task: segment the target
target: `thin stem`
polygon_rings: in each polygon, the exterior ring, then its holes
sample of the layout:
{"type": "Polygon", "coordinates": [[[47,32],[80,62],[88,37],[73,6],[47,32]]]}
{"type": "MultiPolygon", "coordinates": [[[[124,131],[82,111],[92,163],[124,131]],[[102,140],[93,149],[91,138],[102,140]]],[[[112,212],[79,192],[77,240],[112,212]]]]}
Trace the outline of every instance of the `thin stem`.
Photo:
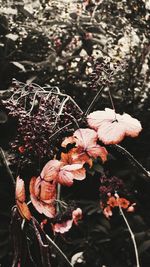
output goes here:
{"type": "Polygon", "coordinates": [[[49,137],[49,141],[50,140],[53,138],[67,127],[71,126],[72,124],[72,122],[69,123],[65,125],[61,128],[59,129],[53,134],[49,137]]]}
{"type": "Polygon", "coordinates": [[[4,165],[8,175],[9,175],[11,181],[14,187],[15,187],[15,180],[9,167],[7,163],[7,161],[3,150],[0,146],[0,157],[2,161],[3,166],[4,165]]]}
{"type": "Polygon", "coordinates": [[[110,89],[108,89],[109,96],[111,103],[112,107],[115,113],[115,108],[113,100],[110,89]]]}
{"type": "Polygon", "coordinates": [[[124,148],[122,146],[115,144],[117,145],[112,145],[110,146],[115,148],[124,155],[127,156],[128,159],[134,163],[134,165],[136,165],[149,179],[150,177],[150,171],[148,171],[144,168],[142,164],[137,161],[132,154],[129,153],[131,152],[129,152],[124,148]]]}
{"type": "Polygon", "coordinates": [[[109,97],[111,102],[112,107],[114,111],[114,116],[115,116],[114,120],[116,120],[116,115],[115,108],[113,100],[110,89],[108,88],[109,97]]]}
{"type": "Polygon", "coordinates": [[[80,128],[80,127],[77,120],[76,119],[73,115],[66,113],[65,114],[71,118],[72,118],[78,129],[80,128]]]}
{"type": "Polygon", "coordinates": [[[67,257],[63,252],[51,238],[47,235],[46,236],[46,237],[50,244],[53,245],[53,246],[65,260],[67,262],[68,266],[73,267],[73,266],[70,262],[67,257]]]}
{"type": "Polygon", "coordinates": [[[59,204],[61,192],[61,186],[58,182],[57,189],[57,214],[59,211],[59,204]]]}
{"type": "Polygon", "coordinates": [[[93,99],[86,111],[83,113],[83,118],[84,118],[89,114],[95,103],[98,99],[101,93],[105,87],[104,86],[101,88],[100,89],[93,99]]]}
{"type": "MultiPolygon", "coordinates": [[[[125,222],[129,232],[131,236],[132,241],[134,246],[136,261],[136,266],[139,267],[140,267],[139,258],[137,246],[134,234],[130,226],[124,213],[120,205],[120,204],[118,205],[120,213],[122,216],[124,220],[124,222],[125,222]]],[[[115,195],[117,198],[118,199],[119,197],[120,196],[116,193],[115,195]]],[[[118,202],[119,204],[119,201],[118,202]]]]}

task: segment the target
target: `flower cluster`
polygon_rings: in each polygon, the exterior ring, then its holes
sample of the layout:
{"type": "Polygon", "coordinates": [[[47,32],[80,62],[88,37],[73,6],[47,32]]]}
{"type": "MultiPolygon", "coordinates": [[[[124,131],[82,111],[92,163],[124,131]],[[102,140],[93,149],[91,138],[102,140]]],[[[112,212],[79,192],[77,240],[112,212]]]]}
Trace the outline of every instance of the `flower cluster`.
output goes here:
{"type": "Polygon", "coordinates": [[[105,207],[104,208],[102,202],[101,205],[102,209],[103,207],[103,212],[106,217],[107,218],[108,218],[113,215],[112,210],[113,208],[118,207],[119,207],[126,210],[128,212],[133,212],[134,210],[134,206],[137,204],[133,203],[131,205],[130,201],[125,198],[113,196],[110,194],[108,194],[107,206],[105,207]]]}
{"type": "MultiPolygon", "coordinates": [[[[108,153],[105,147],[99,144],[99,140],[106,144],[115,144],[121,141],[126,136],[130,136],[134,137],[138,135],[142,128],[140,122],[127,114],[120,115],[115,113],[115,111],[110,109],[105,109],[105,111],[96,111],[88,115],[87,118],[88,123],[91,128],[78,128],[72,135],[67,137],[62,141],[61,146],[66,152],[61,152],[57,160],[57,156],[47,162],[43,168],[39,176],[31,178],[29,189],[31,202],[36,210],[50,220],[52,228],[54,232],[64,233],[72,227],[73,223],[77,225],[79,220],[82,218],[82,211],[80,208],[73,206],[68,207],[66,203],[63,203],[63,212],[58,209],[58,203],[61,204],[61,200],[57,198],[57,193],[58,185],[69,186],[67,187],[73,186],[74,180],[83,181],[86,177],[86,165],[90,168],[94,165],[94,160],[100,158],[103,164],[107,159],[108,153]]],[[[119,192],[123,196],[128,194],[124,184],[119,178],[115,177],[108,178],[105,176],[100,177],[101,184],[100,188],[101,200],[100,204],[104,214],[108,219],[112,214],[112,209],[118,207],[130,212],[134,211],[134,204],[124,197],[117,197],[115,192],[119,192]]],[[[32,216],[27,204],[25,202],[25,192],[24,181],[18,177],[16,185],[16,203],[19,211],[22,217],[28,220],[31,220],[32,216]]],[[[42,222],[42,228],[46,222],[47,224],[47,219],[42,222]]],[[[23,148],[19,147],[21,153],[23,148]]]]}
{"type": "Polygon", "coordinates": [[[100,179],[101,185],[99,189],[100,193],[101,200],[100,203],[100,207],[102,208],[104,215],[108,218],[113,215],[112,209],[118,207],[119,207],[126,210],[128,212],[133,212],[134,210],[135,203],[131,204],[131,201],[128,200],[129,196],[129,194],[127,188],[126,189],[125,185],[122,180],[115,176],[111,177],[102,176],[100,179]],[[115,193],[119,191],[119,195],[123,196],[127,196],[127,198],[124,197],[117,197],[119,196],[115,193]]]}
{"type": "MultiPolygon", "coordinates": [[[[51,137],[55,132],[69,123],[70,123],[72,117],[76,117],[77,121],[81,116],[81,111],[78,107],[74,100],[69,96],[60,92],[58,88],[48,88],[48,90],[44,89],[39,86],[35,84],[28,85],[15,81],[13,83],[12,93],[11,97],[3,102],[4,107],[8,110],[9,117],[13,119],[16,126],[15,138],[10,145],[11,152],[13,152],[15,156],[15,162],[21,158],[22,162],[29,161],[35,162],[40,160],[44,163],[54,156],[57,150],[57,146],[61,140],[57,136],[51,143],[51,137]]],[[[64,130],[68,130],[67,126],[64,130]]]]}

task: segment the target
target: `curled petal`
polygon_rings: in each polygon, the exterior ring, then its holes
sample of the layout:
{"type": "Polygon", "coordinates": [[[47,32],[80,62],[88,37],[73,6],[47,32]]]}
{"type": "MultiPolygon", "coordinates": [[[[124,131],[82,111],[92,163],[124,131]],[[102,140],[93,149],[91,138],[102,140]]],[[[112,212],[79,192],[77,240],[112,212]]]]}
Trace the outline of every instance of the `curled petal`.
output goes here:
{"type": "Polygon", "coordinates": [[[75,138],[72,136],[68,136],[70,137],[66,137],[62,143],[61,145],[62,147],[66,147],[68,144],[72,144],[75,143],[75,138]]]}
{"type": "Polygon", "coordinates": [[[90,146],[91,146],[95,145],[98,137],[97,138],[97,134],[94,130],[87,128],[83,129],[80,129],[76,130],[73,136],[74,136],[76,141],[76,145],[83,148],[85,150],[90,146]]]}
{"type": "Polygon", "coordinates": [[[51,218],[53,218],[55,216],[56,212],[55,207],[53,203],[49,204],[47,204],[41,201],[35,197],[33,196],[31,196],[31,200],[33,205],[37,211],[41,214],[43,214],[48,217],[51,218]]]}
{"type": "Polygon", "coordinates": [[[113,216],[112,215],[112,211],[110,207],[111,206],[108,206],[104,208],[103,212],[105,216],[105,217],[109,219],[109,217],[113,216]]]}
{"type": "Polygon", "coordinates": [[[63,163],[57,160],[50,160],[44,167],[41,173],[42,180],[43,178],[46,181],[51,181],[56,179],[58,175],[59,170],[62,164],[63,163]]]}
{"type": "Polygon", "coordinates": [[[78,220],[82,219],[82,210],[79,208],[78,208],[72,212],[72,216],[73,220],[76,225],[78,224],[78,220]]]}
{"type": "Polygon", "coordinates": [[[53,182],[52,184],[49,182],[44,181],[46,180],[41,180],[41,178],[39,177],[37,178],[33,177],[30,182],[30,195],[31,201],[36,210],[41,214],[43,214],[50,218],[52,218],[54,217],[56,212],[55,208],[54,201],[56,197],[56,183],[53,182]]]}
{"type": "Polygon", "coordinates": [[[69,231],[72,226],[73,222],[73,220],[68,220],[68,221],[60,223],[57,223],[52,226],[54,232],[61,233],[62,234],[69,231]]]}
{"type": "Polygon", "coordinates": [[[107,157],[108,153],[105,147],[99,146],[101,145],[96,144],[96,145],[90,148],[90,146],[87,151],[88,155],[94,158],[100,157],[104,163],[107,159],[107,157]]]}
{"type": "Polygon", "coordinates": [[[24,202],[26,197],[25,196],[25,188],[24,181],[18,176],[16,180],[16,200],[17,198],[20,202],[24,202]]]}
{"type": "Polygon", "coordinates": [[[31,219],[31,214],[29,209],[26,203],[25,202],[25,187],[24,182],[18,175],[16,182],[16,202],[18,210],[21,216],[26,219],[29,220],[31,219]]]}
{"type": "Polygon", "coordinates": [[[17,199],[16,204],[17,202],[17,207],[21,216],[26,219],[29,220],[31,219],[31,214],[29,209],[26,203],[24,201],[23,203],[18,201],[17,199]]]}
{"type": "Polygon", "coordinates": [[[84,163],[88,163],[91,167],[92,165],[92,160],[88,155],[82,148],[78,147],[77,148],[73,148],[67,153],[61,153],[61,159],[64,163],[65,164],[71,164],[69,165],[78,163],[83,165],[84,163]]]}
{"type": "Polygon", "coordinates": [[[122,115],[122,120],[125,125],[126,134],[127,136],[136,137],[138,136],[142,129],[141,123],[136,119],[131,117],[130,115],[125,113],[125,114],[122,115]]]}
{"type": "Polygon", "coordinates": [[[58,182],[63,185],[70,186],[73,184],[73,180],[75,179],[77,180],[81,180],[85,179],[86,174],[85,170],[82,166],[84,165],[81,164],[74,164],[70,165],[67,165],[61,168],[60,173],[59,171],[59,175],[58,182]]]}
{"type": "Polygon", "coordinates": [[[41,191],[41,181],[42,181],[40,177],[40,176],[36,178],[34,185],[34,195],[37,197],[39,197],[39,195],[41,191]]]}
{"type": "Polygon", "coordinates": [[[55,198],[56,200],[56,183],[50,184],[52,183],[46,182],[43,180],[41,182],[40,194],[39,197],[41,201],[43,201],[47,203],[51,203],[55,198]]]}
{"type": "Polygon", "coordinates": [[[37,178],[36,177],[32,177],[30,181],[29,190],[31,195],[35,195],[35,183],[37,178]]]}
{"type": "Polygon", "coordinates": [[[30,198],[33,205],[37,211],[41,214],[43,213],[43,208],[42,203],[37,199],[39,198],[34,197],[36,196],[30,195],[30,198]]]}

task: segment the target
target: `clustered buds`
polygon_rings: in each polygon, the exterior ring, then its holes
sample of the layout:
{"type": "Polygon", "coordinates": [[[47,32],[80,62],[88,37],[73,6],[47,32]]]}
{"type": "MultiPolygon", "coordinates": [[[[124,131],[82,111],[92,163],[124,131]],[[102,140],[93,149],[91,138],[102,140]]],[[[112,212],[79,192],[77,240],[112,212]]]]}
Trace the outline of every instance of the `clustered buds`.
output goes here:
{"type": "Polygon", "coordinates": [[[100,202],[100,206],[103,211],[103,212],[106,217],[106,218],[110,218],[113,214],[113,212],[112,210],[119,207],[127,211],[128,212],[133,212],[134,210],[135,203],[131,203],[131,201],[126,198],[130,198],[129,194],[126,187],[122,180],[117,177],[113,176],[114,177],[108,177],[104,176],[100,178],[101,185],[100,188],[99,188],[101,201],[100,202]],[[116,192],[119,192],[119,197],[118,195],[116,192]]]}
{"type": "MultiPolygon", "coordinates": [[[[54,156],[57,151],[57,146],[60,142],[59,135],[54,138],[52,143],[51,136],[58,130],[68,124],[72,120],[71,117],[74,117],[78,120],[81,115],[80,110],[75,107],[73,103],[68,96],[62,94],[55,88],[51,88],[51,92],[43,89],[34,84],[28,85],[23,84],[16,81],[14,82],[13,93],[11,97],[5,101],[2,101],[5,107],[8,111],[9,117],[14,118],[16,122],[16,129],[17,127],[16,135],[14,139],[11,143],[11,149],[15,156],[15,160],[17,163],[18,158],[21,158],[23,162],[27,161],[38,162],[40,158],[41,162],[45,162],[54,157],[54,156]],[[64,99],[68,97],[68,98],[63,107],[64,99]]],[[[64,131],[68,130],[67,126],[64,131]]]]}

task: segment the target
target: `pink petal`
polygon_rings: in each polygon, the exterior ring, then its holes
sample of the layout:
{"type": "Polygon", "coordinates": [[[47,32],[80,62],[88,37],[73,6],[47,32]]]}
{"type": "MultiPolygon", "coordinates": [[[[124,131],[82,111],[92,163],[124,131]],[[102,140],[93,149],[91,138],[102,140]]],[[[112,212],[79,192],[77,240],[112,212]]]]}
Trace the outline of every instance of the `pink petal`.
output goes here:
{"type": "Polygon", "coordinates": [[[81,164],[77,163],[77,164],[66,165],[60,168],[62,169],[59,170],[63,170],[71,172],[74,171],[81,169],[83,166],[83,164],[81,164]]]}
{"type": "Polygon", "coordinates": [[[59,233],[63,234],[64,233],[68,231],[69,231],[72,226],[73,220],[69,220],[65,222],[59,224],[59,223],[54,224],[53,227],[53,231],[59,233]]]}
{"type": "Polygon", "coordinates": [[[43,207],[41,203],[35,196],[31,195],[30,194],[30,198],[33,205],[37,211],[41,214],[43,213],[43,207]]]}
{"type": "Polygon", "coordinates": [[[72,216],[73,220],[76,225],[78,224],[78,220],[82,219],[82,210],[79,208],[78,208],[72,212],[72,216]]]}
{"type": "Polygon", "coordinates": [[[52,204],[53,205],[42,203],[42,213],[46,216],[50,218],[54,218],[56,214],[55,206],[52,204]]]}
{"type": "Polygon", "coordinates": [[[131,117],[131,116],[125,113],[125,114],[122,115],[122,122],[124,123],[126,130],[126,135],[129,136],[133,137],[137,137],[142,129],[141,123],[136,119],[131,117]]]}
{"type": "Polygon", "coordinates": [[[72,173],[70,172],[64,171],[66,170],[61,170],[59,174],[58,183],[63,184],[61,185],[72,186],[74,177],[72,173]]]}
{"type": "Polygon", "coordinates": [[[104,123],[113,121],[115,118],[115,114],[114,110],[107,108],[106,107],[105,111],[96,111],[92,113],[91,113],[87,116],[87,120],[90,127],[96,129],[94,130],[98,130],[99,127],[104,123]]]}
{"type": "Polygon", "coordinates": [[[56,160],[50,160],[44,167],[41,173],[41,177],[46,181],[51,181],[56,179],[57,178],[60,167],[63,164],[60,161],[56,160]]]}
{"type": "Polygon", "coordinates": [[[90,146],[96,145],[95,144],[97,140],[97,134],[94,130],[87,128],[83,129],[79,129],[75,131],[74,136],[76,141],[76,145],[82,147],[85,151],[89,145],[90,146]]]}
{"type": "Polygon", "coordinates": [[[41,201],[35,197],[31,195],[31,197],[30,195],[31,201],[36,210],[41,214],[43,214],[48,217],[51,218],[53,218],[54,217],[56,213],[55,208],[53,204],[47,204],[41,201]]]}
{"type": "Polygon", "coordinates": [[[116,144],[122,141],[125,135],[125,128],[123,123],[115,122],[110,122],[106,123],[98,129],[98,136],[101,141],[105,144],[107,145],[112,144],[116,144]]]}
{"type": "Polygon", "coordinates": [[[107,159],[107,157],[108,153],[105,147],[103,147],[97,144],[97,145],[94,146],[90,148],[90,146],[87,151],[88,155],[94,158],[100,157],[104,163],[107,159]]]}
{"type": "Polygon", "coordinates": [[[25,197],[26,199],[25,194],[25,188],[24,181],[18,176],[16,180],[16,199],[17,199],[21,202],[25,202],[25,197]]]}
{"type": "Polygon", "coordinates": [[[109,219],[110,216],[112,216],[112,212],[110,207],[108,206],[104,208],[103,212],[105,216],[105,217],[109,219]]]}
{"type": "Polygon", "coordinates": [[[77,180],[81,180],[85,179],[86,175],[85,169],[82,166],[84,165],[80,164],[74,164],[70,165],[67,165],[61,168],[59,175],[58,182],[63,185],[70,186],[73,184],[73,180],[75,179],[77,180]]]}

